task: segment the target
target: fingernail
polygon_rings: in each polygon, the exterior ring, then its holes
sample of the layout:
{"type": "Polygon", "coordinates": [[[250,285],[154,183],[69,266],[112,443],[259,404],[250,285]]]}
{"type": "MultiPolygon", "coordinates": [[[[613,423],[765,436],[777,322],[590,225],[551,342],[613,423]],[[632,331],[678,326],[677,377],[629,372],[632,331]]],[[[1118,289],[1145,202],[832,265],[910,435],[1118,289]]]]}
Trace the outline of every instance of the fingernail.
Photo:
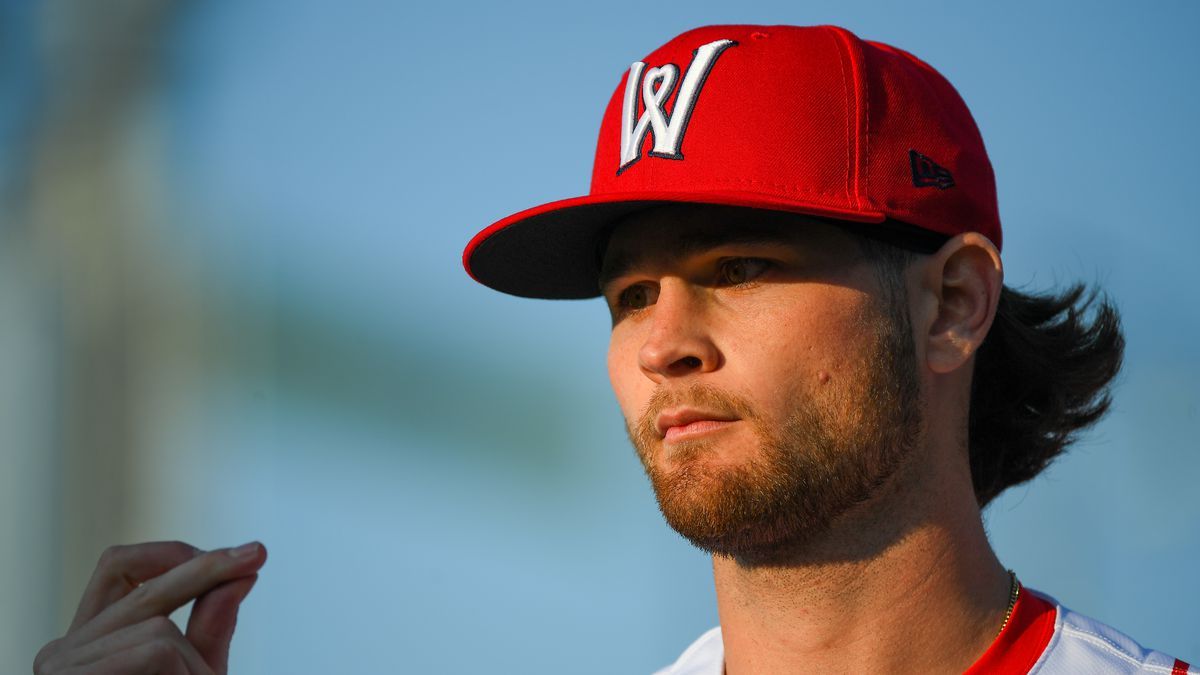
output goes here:
{"type": "Polygon", "coordinates": [[[232,557],[246,557],[256,553],[259,547],[259,542],[250,542],[229,550],[228,554],[232,557]]]}

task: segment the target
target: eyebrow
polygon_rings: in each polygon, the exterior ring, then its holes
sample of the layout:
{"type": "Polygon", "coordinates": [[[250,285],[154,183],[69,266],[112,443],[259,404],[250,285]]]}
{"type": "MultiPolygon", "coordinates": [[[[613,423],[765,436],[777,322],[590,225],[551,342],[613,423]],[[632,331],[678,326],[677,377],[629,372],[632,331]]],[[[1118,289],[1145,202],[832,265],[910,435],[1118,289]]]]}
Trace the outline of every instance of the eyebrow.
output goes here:
{"type": "MultiPolygon", "coordinates": [[[[790,241],[789,233],[773,228],[758,227],[752,228],[740,227],[735,230],[696,232],[688,233],[681,236],[669,254],[670,259],[677,260],[708,251],[726,245],[776,245],[790,241]]],[[[599,274],[599,288],[602,293],[613,280],[627,273],[649,255],[645,250],[636,252],[623,252],[605,259],[599,274]]]]}

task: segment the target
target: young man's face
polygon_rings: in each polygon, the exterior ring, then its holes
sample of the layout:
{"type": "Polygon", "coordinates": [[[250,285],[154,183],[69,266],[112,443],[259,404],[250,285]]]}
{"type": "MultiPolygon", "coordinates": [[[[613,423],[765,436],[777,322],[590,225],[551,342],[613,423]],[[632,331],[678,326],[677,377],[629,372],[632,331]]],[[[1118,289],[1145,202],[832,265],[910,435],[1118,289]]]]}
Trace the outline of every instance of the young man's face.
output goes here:
{"type": "Polygon", "coordinates": [[[647,471],[666,519],[674,528],[704,550],[747,559],[769,557],[802,547],[830,529],[838,515],[865,501],[897,470],[920,434],[920,397],[911,332],[902,290],[889,293],[853,237],[832,226],[759,212],[708,206],[670,206],[636,214],[616,228],[605,252],[601,282],[614,321],[608,359],[610,378],[632,440],[647,471]]]}

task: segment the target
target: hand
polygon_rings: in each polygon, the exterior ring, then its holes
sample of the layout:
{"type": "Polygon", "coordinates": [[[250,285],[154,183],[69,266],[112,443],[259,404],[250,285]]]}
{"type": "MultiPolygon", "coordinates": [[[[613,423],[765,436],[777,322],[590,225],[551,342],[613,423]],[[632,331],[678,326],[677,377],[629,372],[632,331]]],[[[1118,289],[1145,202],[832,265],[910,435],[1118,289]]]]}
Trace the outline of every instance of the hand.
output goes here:
{"type": "Polygon", "coordinates": [[[83,595],[73,621],[64,636],[45,645],[35,658],[34,675],[225,675],[238,608],[257,580],[257,572],[266,561],[266,548],[255,542],[241,547],[204,552],[183,542],[154,542],[108,548],[102,555],[83,595]],[[169,613],[195,599],[185,634],[169,618],[169,613]]]}

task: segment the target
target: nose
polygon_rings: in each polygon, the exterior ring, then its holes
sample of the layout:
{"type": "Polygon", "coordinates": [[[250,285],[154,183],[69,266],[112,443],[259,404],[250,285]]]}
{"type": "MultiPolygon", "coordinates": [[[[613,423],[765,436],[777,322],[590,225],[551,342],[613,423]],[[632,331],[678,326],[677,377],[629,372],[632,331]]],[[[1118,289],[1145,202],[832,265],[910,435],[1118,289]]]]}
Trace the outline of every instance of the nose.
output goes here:
{"type": "Polygon", "coordinates": [[[720,365],[721,354],[713,341],[706,315],[703,291],[676,279],[662,279],[646,337],[638,352],[639,368],[652,380],[660,384],[671,378],[712,371],[720,365]]]}

